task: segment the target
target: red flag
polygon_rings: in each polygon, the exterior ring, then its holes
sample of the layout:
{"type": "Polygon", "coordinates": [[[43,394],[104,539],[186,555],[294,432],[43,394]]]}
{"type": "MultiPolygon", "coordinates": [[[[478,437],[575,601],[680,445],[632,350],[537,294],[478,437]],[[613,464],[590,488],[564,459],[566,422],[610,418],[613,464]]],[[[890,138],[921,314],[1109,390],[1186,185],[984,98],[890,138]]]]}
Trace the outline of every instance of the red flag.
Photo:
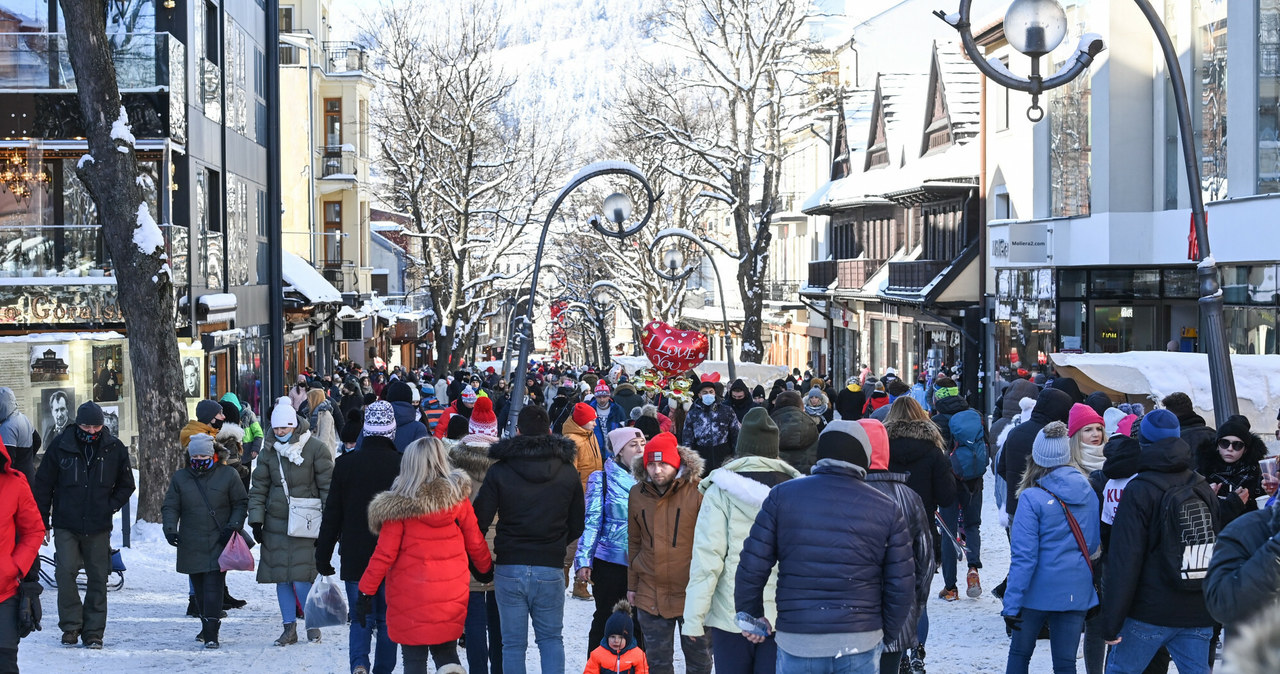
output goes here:
{"type": "MultiPolygon", "coordinates": [[[[1195,215],[1193,211],[1190,220],[1190,231],[1188,237],[1188,258],[1192,261],[1200,261],[1199,247],[1195,224],[1195,215]]],[[[1207,233],[1207,211],[1204,216],[1204,223],[1207,233]]]]}

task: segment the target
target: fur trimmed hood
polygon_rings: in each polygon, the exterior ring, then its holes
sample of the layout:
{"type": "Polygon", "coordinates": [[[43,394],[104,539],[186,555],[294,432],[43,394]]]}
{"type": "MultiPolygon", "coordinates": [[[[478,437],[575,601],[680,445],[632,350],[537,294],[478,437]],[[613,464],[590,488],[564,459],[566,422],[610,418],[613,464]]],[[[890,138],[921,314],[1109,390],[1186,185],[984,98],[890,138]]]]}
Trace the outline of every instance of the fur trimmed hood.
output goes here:
{"type": "Polygon", "coordinates": [[[423,484],[418,490],[415,498],[407,498],[390,491],[382,492],[375,497],[368,507],[368,518],[370,531],[377,536],[383,523],[393,520],[404,520],[413,519],[451,508],[460,502],[469,499],[471,491],[471,480],[462,470],[454,469],[447,475],[423,484]]]}
{"type": "Polygon", "coordinates": [[[233,441],[242,445],[245,434],[245,430],[240,425],[229,422],[224,422],[222,428],[218,430],[215,440],[221,443],[225,443],[228,441],[233,441]]]}
{"type": "Polygon", "coordinates": [[[927,420],[909,419],[885,424],[886,429],[889,439],[906,438],[933,442],[941,447],[942,437],[937,425],[933,421],[927,420]]]}
{"type": "Polygon", "coordinates": [[[483,481],[488,470],[496,461],[489,455],[489,445],[472,444],[464,442],[455,443],[449,450],[449,459],[454,467],[463,471],[475,482],[479,483],[483,481]]]}
{"type": "Polygon", "coordinates": [[[522,458],[540,459],[547,458],[558,458],[566,464],[574,465],[576,458],[576,447],[572,441],[561,436],[548,434],[528,436],[519,435],[501,440],[490,446],[489,455],[494,461],[522,458]]]}
{"type": "MultiPolygon", "coordinates": [[[[693,485],[697,485],[701,480],[705,462],[702,456],[691,448],[682,445],[677,447],[681,462],[681,466],[673,482],[688,482],[693,485]]],[[[639,483],[649,483],[649,478],[644,465],[643,455],[639,455],[632,463],[632,474],[639,483]]]]}

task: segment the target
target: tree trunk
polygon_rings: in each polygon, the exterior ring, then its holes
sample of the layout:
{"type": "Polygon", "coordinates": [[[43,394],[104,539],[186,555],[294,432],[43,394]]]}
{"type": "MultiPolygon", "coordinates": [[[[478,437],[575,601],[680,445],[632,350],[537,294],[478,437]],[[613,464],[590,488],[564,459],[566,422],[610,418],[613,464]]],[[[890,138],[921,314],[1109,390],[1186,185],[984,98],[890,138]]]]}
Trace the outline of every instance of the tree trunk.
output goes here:
{"type": "Polygon", "coordinates": [[[163,248],[145,251],[135,241],[135,233],[159,232],[139,223],[146,208],[138,182],[137,158],[132,144],[112,137],[112,125],[123,112],[111,46],[106,34],[106,4],[100,0],[61,0],[70,61],[77,80],[77,92],[93,161],[83,161],[77,172],[93,198],[101,223],[106,249],[114,266],[119,305],[123,315],[132,358],[131,373],[136,402],[139,449],[135,461],[140,473],[139,518],[158,523],[163,499],[172,472],[184,462],[177,436],[187,420],[174,319],[175,315],[171,274],[163,248]]]}

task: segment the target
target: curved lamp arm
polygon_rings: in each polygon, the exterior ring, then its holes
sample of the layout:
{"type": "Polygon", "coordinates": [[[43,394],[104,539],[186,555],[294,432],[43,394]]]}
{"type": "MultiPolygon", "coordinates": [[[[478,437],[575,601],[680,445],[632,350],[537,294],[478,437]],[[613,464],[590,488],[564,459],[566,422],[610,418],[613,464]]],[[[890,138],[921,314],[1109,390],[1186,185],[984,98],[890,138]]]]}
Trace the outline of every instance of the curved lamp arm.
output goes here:
{"type": "Polygon", "coordinates": [[[665,272],[657,263],[655,254],[659,247],[660,242],[666,239],[677,238],[689,240],[699,247],[707,258],[711,260],[711,265],[716,277],[722,315],[723,336],[730,381],[736,380],[736,366],[732,348],[731,336],[727,314],[726,296],[718,267],[714,262],[708,245],[714,246],[731,257],[726,249],[718,244],[708,241],[685,229],[679,228],[668,228],[659,232],[651,242],[648,251],[649,263],[655,274],[664,279],[676,283],[687,279],[693,272],[695,268],[688,264],[679,272],[665,272]]]}

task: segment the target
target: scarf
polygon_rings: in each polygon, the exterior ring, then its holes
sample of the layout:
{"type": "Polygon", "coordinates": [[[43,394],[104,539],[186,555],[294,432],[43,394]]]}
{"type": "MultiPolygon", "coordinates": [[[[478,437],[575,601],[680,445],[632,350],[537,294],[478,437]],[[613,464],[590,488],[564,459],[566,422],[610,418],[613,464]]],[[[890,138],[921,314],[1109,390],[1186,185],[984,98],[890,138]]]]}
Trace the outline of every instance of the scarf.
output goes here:
{"type": "Polygon", "coordinates": [[[1081,450],[1079,459],[1081,467],[1088,473],[1102,469],[1105,462],[1105,458],[1103,453],[1104,445],[1092,445],[1081,442],[1080,444],[1081,450]]]}
{"type": "Polygon", "coordinates": [[[297,437],[297,442],[289,442],[283,443],[276,441],[274,446],[278,454],[283,458],[288,460],[295,465],[301,465],[303,462],[302,452],[304,447],[310,436],[309,431],[297,437]]]}
{"type": "Polygon", "coordinates": [[[826,412],[828,407],[827,405],[823,405],[815,407],[806,404],[804,407],[806,414],[816,417],[823,416],[826,412]]]}

